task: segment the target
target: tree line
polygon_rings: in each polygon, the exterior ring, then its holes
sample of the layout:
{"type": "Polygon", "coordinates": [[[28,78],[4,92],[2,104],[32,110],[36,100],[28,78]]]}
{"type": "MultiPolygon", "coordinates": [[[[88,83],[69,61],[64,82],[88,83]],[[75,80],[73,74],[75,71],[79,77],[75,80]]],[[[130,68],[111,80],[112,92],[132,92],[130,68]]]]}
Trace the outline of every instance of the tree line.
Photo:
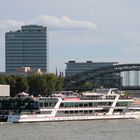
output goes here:
{"type": "Polygon", "coordinates": [[[24,76],[8,75],[0,75],[0,84],[5,84],[10,85],[10,95],[12,96],[16,96],[18,93],[25,92],[35,96],[40,95],[45,96],[49,94],[50,92],[63,90],[64,88],[64,79],[63,77],[59,77],[53,74],[45,74],[41,75],[35,74],[36,75],[27,76],[29,77],[24,76]]]}

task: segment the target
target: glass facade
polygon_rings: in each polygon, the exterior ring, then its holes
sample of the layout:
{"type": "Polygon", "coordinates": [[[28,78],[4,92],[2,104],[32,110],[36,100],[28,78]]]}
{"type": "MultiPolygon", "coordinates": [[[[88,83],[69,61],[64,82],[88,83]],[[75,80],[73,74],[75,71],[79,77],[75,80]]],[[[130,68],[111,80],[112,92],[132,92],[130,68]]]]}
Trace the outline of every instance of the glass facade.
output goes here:
{"type": "MultiPolygon", "coordinates": [[[[115,64],[117,64],[117,62],[95,62],[89,61],[83,62],[69,61],[66,65],[65,76],[68,77],[73,76],[79,73],[85,72],[89,70],[99,69],[100,68],[112,66],[115,64]]],[[[98,77],[93,81],[92,80],[89,82],[92,82],[96,83],[101,86],[106,87],[119,87],[121,84],[121,76],[119,74],[113,73],[111,74],[107,74],[100,76],[102,77],[98,77]]]]}
{"type": "Polygon", "coordinates": [[[15,72],[17,68],[22,67],[29,67],[37,69],[40,68],[43,72],[47,72],[48,67],[47,58],[47,28],[42,26],[34,25],[29,25],[27,26],[22,26],[20,30],[12,32],[12,31],[6,33],[5,36],[5,43],[6,49],[5,47],[6,65],[6,72],[15,72]]]}
{"type": "Polygon", "coordinates": [[[96,69],[104,67],[113,66],[115,64],[117,64],[117,62],[95,62],[89,61],[83,62],[69,61],[70,62],[66,63],[66,67],[65,74],[67,76],[72,76],[79,73],[87,71],[92,69],[96,69]]]}

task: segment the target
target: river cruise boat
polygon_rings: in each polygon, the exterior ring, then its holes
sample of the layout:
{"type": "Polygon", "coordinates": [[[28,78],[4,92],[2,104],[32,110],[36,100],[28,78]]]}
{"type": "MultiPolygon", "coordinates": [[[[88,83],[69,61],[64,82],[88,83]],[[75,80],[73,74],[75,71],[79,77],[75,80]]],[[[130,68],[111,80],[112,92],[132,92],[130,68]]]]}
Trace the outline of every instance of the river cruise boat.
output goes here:
{"type": "Polygon", "coordinates": [[[15,98],[1,99],[0,102],[0,117],[2,121],[10,122],[14,123],[33,122],[41,122],[62,121],[66,121],[87,120],[97,120],[104,119],[102,120],[111,119],[133,119],[140,118],[140,112],[139,108],[135,109],[131,107],[134,100],[130,97],[129,96],[125,96],[123,93],[119,92],[115,89],[111,89],[107,92],[97,92],[88,93],[88,92],[80,94],[69,92],[64,92],[60,94],[53,94],[49,97],[43,97],[35,98],[31,97],[21,98],[15,98]]]}

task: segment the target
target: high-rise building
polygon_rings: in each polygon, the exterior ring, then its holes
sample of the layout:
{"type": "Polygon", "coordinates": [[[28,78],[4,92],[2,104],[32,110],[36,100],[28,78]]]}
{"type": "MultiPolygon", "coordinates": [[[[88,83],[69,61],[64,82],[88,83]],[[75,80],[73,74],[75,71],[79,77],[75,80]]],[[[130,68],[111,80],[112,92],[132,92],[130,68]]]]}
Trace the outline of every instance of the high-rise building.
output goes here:
{"type": "Polygon", "coordinates": [[[47,60],[48,62],[47,55],[47,28],[42,26],[34,25],[26,25],[28,26],[23,26],[22,25],[21,30],[7,32],[5,35],[5,47],[6,67],[6,72],[15,72],[17,68],[24,67],[30,67],[34,69],[36,69],[40,68],[43,72],[47,72],[48,66],[47,60]]]}

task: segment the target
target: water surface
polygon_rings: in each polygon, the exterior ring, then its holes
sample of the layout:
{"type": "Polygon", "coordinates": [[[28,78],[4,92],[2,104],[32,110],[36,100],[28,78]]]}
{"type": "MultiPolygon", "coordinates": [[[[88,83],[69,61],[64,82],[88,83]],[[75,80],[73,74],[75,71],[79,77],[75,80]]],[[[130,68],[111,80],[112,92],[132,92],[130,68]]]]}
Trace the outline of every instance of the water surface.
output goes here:
{"type": "Polygon", "coordinates": [[[3,123],[0,124],[0,140],[140,140],[140,120],[134,119],[136,120],[103,120],[83,121],[76,121],[58,122],[28,123],[15,124],[3,123]]]}

